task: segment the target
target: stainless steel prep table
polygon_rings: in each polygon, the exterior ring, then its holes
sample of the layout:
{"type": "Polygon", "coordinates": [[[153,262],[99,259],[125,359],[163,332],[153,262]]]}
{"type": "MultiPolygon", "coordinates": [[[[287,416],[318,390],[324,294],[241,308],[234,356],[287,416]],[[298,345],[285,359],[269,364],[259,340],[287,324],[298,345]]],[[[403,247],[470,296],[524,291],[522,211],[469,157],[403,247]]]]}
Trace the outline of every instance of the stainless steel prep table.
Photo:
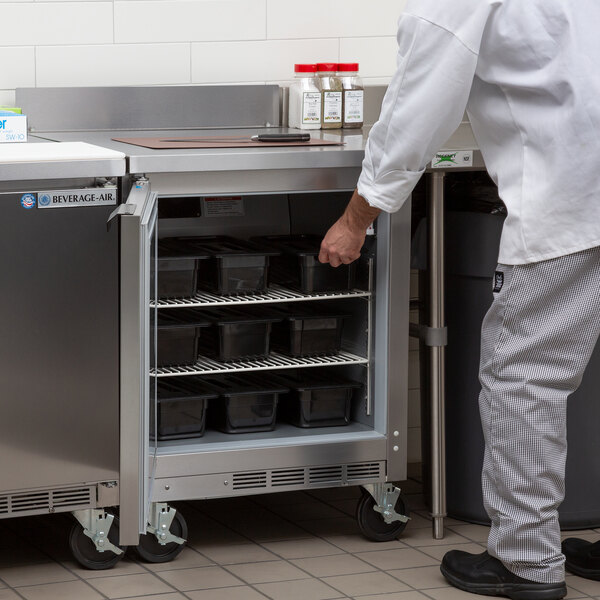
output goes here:
{"type": "MultiPolygon", "coordinates": [[[[352,191],[359,175],[368,129],[362,132],[312,132],[327,139],[341,139],[346,143],[340,147],[203,150],[153,150],[113,141],[113,137],[185,136],[193,135],[189,129],[119,130],[104,131],[38,132],[39,137],[62,141],[83,140],[127,153],[132,189],[148,180],[153,191],[171,196],[237,194],[271,194],[282,193],[352,191]]],[[[433,469],[433,501],[434,533],[439,539],[443,534],[444,501],[443,382],[444,347],[443,282],[443,188],[444,170],[435,169],[432,176],[430,207],[432,235],[430,252],[432,284],[432,315],[428,330],[424,335],[432,347],[433,469]]],[[[199,473],[193,455],[182,454],[179,449],[173,454],[163,453],[154,466],[159,485],[145,491],[153,500],[162,501],[184,497],[198,497],[196,490],[222,484],[222,473],[231,469],[231,461],[226,461],[219,469],[218,479],[208,479],[199,473]]],[[[388,260],[381,274],[388,284],[386,296],[378,295],[376,312],[385,311],[390,318],[391,298],[407,301],[407,265],[394,265],[394,252],[406,253],[410,232],[409,212],[405,209],[394,216],[382,215],[378,222],[382,246],[388,243],[388,260]]],[[[386,436],[374,432],[354,432],[349,445],[338,445],[338,455],[328,459],[342,462],[380,459],[386,456],[389,463],[386,474],[387,481],[405,477],[405,468],[394,464],[406,466],[405,441],[399,424],[398,429],[386,436]]],[[[383,369],[375,377],[390,392],[405,385],[406,369],[406,349],[401,348],[401,340],[408,336],[408,325],[391,317],[388,322],[394,321],[394,338],[382,330],[374,337],[387,342],[374,351],[394,367],[383,369]]],[[[289,458],[280,446],[277,460],[273,462],[273,454],[260,451],[260,443],[255,443],[253,458],[238,452],[234,458],[242,460],[242,469],[255,470],[267,464],[270,469],[300,465],[291,448],[289,458]]],[[[467,124],[463,124],[446,146],[448,151],[474,150],[473,166],[463,170],[483,170],[483,163],[467,124]]],[[[405,416],[406,398],[387,406],[387,418],[396,424],[405,416]]],[[[121,511],[133,507],[137,483],[128,491],[126,482],[121,482],[121,511]]],[[[203,135],[230,135],[258,133],[262,128],[203,130],[203,135]]],[[[129,461],[128,470],[134,469],[140,455],[131,453],[123,459],[129,461]]],[[[231,457],[232,446],[227,454],[213,453],[212,459],[231,457]]],[[[286,130],[269,127],[268,133],[286,130]]],[[[144,510],[139,508],[135,511],[141,519],[144,510]]],[[[133,537],[135,525],[125,536],[133,537]]],[[[315,465],[323,459],[315,455],[315,465]]],[[[24,97],[19,104],[28,105],[24,97]]],[[[303,452],[308,447],[302,442],[303,452]]]]}

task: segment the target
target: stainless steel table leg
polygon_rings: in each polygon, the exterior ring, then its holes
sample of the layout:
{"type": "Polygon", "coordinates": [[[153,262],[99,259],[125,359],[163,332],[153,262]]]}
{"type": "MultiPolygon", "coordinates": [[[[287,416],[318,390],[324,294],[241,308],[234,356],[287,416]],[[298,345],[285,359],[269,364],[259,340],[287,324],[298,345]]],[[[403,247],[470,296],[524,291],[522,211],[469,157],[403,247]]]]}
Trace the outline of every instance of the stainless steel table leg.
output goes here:
{"type": "MultiPolygon", "coordinates": [[[[433,535],[435,539],[442,539],[444,535],[444,518],[446,514],[446,475],[445,452],[445,346],[430,346],[431,427],[432,461],[431,467],[433,535]]],[[[430,307],[429,328],[440,329],[446,327],[445,316],[444,261],[444,190],[445,172],[432,173],[429,203],[428,259],[430,280],[429,285],[430,307]]]]}

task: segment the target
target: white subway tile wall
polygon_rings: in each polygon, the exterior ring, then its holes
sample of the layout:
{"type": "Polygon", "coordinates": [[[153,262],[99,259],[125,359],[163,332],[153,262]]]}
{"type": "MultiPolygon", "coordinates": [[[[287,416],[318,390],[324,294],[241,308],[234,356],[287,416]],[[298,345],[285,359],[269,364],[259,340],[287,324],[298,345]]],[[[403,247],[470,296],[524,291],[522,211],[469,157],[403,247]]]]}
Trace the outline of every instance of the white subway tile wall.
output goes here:
{"type": "MultiPolygon", "coordinates": [[[[387,84],[396,66],[396,26],[407,0],[15,0],[8,2],[0,1],[2,21],[12,26],[3,28],[0,43],[0,105],[12,105],[15,101],[14,89],[18,87],[69,86],[281,83],[286,86],[293,77],[293,64],[297,62],[338,61],[359,62],[365,83],[373,85],[387,84]]],[[[409,462],[420,461],[420,430],[418,347],[412,340],[410,353],[409,402],[409,462]]]]}
{"type": "Polygon", "coordinates": [[[359,61],[366,84],[388,84],[396,63],[396,25],[407,0],[43,0],[0,0],[3,23],[12,25],[4,28],[0,37],[0,103],[14,103],[14,88],[27,86],[148,85],[290,82],[295,62],[334,61],[359,61]]]}

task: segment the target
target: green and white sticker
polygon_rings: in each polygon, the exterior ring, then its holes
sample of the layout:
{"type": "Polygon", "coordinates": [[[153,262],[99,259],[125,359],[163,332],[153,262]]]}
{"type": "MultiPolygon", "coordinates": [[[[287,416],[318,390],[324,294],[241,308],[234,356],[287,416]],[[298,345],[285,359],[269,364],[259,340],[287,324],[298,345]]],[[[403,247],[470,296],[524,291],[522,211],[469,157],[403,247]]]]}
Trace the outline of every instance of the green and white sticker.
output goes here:
{"type": "Polygon", "coordinates": [[[473,159],[474,151],[441,151],[436,154],[431,164],[431,168],[436,169],[463,168],[473,166],[473,159]]]}

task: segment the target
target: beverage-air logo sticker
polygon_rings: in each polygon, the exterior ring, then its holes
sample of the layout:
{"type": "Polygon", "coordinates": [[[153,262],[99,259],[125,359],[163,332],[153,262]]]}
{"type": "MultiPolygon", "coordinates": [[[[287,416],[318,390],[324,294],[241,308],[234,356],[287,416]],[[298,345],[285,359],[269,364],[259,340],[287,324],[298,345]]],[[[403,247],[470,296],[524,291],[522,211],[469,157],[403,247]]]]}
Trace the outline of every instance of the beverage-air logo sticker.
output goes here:
{"type": "Polygon", "coordinates": [[[92,206],[117,205],[117,187],[110,187],[108,188],[95,188],[47,191],[38,193],[38,208],[42,209],[61,208],[68,208],[92,206]]]}
{"type": "Polygon", "coordinates": [[[448,151],[444,152],[437,152],[431,164],[432,169],[442,169],[466,167],[473,167],[473,151],[448,151]]]}

